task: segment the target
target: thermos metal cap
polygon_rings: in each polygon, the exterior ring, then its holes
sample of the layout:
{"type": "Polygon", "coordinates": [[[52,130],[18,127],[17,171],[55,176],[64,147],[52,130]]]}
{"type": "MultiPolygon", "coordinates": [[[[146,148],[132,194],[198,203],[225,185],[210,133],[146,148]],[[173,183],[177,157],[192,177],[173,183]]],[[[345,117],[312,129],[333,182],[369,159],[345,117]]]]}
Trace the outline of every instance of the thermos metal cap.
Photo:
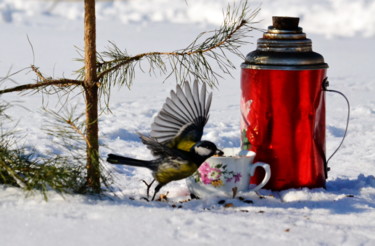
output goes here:
{"type": "Polygon", "coordinates": [[[299,21],[299,17],[273,17],[273,25],[268,27],[268,31],[263,34],[263,38],[258,39],[256,50],[249,53],[246,57],[245,61],[241,66],[242,68],[259,69],[295,70],[302,70],[321,69],[328,68],[328,66],[324,61],[323,56],[317,53],[312,51],[312,43],[310,39],[306,38],[306,35],[298,25],[299,21]]]}

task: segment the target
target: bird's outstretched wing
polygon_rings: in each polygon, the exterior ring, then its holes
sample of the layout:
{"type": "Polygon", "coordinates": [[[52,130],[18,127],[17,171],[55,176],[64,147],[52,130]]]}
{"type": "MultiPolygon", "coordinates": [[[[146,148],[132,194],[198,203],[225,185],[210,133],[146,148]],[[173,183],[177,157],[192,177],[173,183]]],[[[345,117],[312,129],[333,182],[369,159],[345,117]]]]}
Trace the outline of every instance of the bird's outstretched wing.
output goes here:
{"type": "Polygon", "coordinates": [[[158,115],[156,116],[152,125],[151,126],[151,137],[164,144],[172,148],[176,147],[182,142],[196,142],[200,140],[203,134],[203,129],[209,118],[209,111],[212,99],[212,93],[207,95],[206,86],[204,83],[199,91],[198,81],[195,81],[191,90],[189,83],[185,82],[183,86],[184,90],[182,89],[180,85],[177,85],[176,92],[172,90],[170,95],[167,99],[158,115]]]}
{"type": "Polygon", "coordinates": [[[175,148],[171,148],[162,143],[159,142],[154,138],[139,134],[140,137],[143,143],[144,144],[151,150],[154,155],[163,158],[167,157],[170,158],[181,158],[185,160],[190,160],[191,158],[188,153],[188,152],[180,150],[175,148]]]}

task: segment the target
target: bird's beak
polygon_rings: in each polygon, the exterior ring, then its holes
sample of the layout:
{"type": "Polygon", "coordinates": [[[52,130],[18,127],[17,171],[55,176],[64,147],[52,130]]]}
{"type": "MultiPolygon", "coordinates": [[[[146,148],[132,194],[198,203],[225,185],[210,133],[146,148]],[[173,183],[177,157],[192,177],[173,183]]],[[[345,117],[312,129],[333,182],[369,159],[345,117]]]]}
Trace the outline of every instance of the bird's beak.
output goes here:
{"type": "Polygon", "coordinates": [[[224,154],[224,152],[219,149],[217,149],[215,153],[215,155],[219,156],[223,156],[224,154]]]}

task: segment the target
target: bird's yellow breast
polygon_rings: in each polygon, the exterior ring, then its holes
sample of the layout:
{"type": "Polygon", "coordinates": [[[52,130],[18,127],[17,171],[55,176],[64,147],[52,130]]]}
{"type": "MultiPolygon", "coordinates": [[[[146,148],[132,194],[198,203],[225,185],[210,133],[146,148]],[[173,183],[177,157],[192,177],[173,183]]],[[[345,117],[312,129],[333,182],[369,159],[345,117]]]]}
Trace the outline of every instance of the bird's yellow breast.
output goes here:
{"type": "Polygon", "coordinates": [[[196,171],[198,167],[194,163],[188,162],[184,162],[186,163],[172,163],[164,165],[159,166],[158,170],[155,174],[155,179],[160,183],[167,183],[172,181],[177,180],[183,179],[190,176],[196,171]]]}

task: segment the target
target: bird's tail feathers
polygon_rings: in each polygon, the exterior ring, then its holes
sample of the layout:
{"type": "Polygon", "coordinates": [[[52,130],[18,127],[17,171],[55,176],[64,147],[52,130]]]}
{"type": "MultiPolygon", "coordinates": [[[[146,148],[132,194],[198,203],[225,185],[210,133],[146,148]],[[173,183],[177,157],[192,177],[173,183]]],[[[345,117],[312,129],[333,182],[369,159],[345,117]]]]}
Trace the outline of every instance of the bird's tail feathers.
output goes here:
{"type": "Polygon", "coordinates": [[[108,162],[112,164],[126,165],[140,167],[145,167],[151,169],[153,168],[152,162],[151,161],[141,160],[136,159],[122,156],[117,155],[113,154],[108,154],[107,161],[108,162]]]}

